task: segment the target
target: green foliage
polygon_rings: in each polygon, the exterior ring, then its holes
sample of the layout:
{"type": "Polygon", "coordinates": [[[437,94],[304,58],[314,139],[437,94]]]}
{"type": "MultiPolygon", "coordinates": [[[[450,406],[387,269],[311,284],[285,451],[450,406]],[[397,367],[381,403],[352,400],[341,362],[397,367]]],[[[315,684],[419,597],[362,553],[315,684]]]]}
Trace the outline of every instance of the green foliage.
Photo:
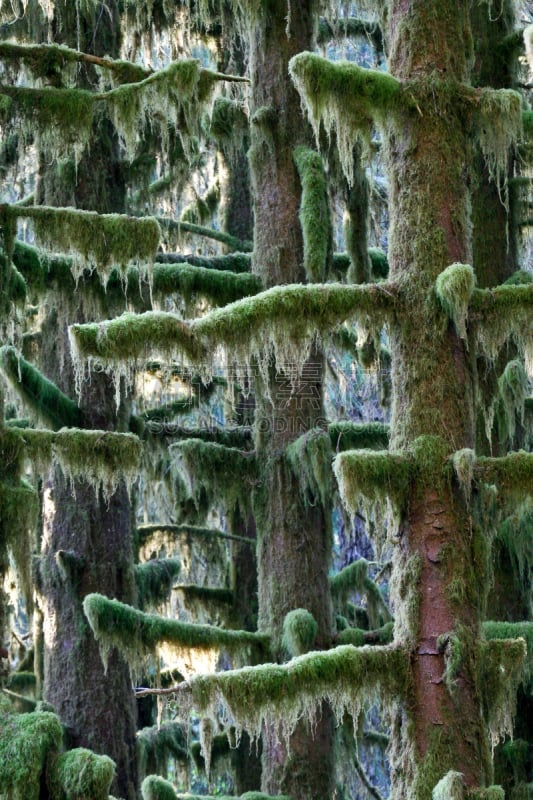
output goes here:
{"type": "Polygon", "coordinates": [[[300,211],[299,217],[303,235],[304,247],[304,266],[307,278],[311,282],[319,282],[324,281],[326,274],[326,263],[330,241],[331,224],[326,181],[321,157],[317,152],[305,147],[301,146],[294,151],[294,159],[297,167],[302,189],[300,211]]]}
{"type": "Polygon", "coordinates": [[[91,751],[83,748],[77,748],[62,754],[53,761],[49,770],[50,777],[49,781],[52,800],[107,800],[110,786],[113,780],[115,772],[115,764],[110,758],[104,755],[97,755],[91,751]]]}
{"type": "Polygon", "coordinates": [[[134,566],[134,573],[137,590],[138,607],[142,610],[156,607],[167,601],[172,590],[174,580],[179,573],[182,564],[178,558],[168,558],[166,559],[153,559],[134,566]]]}
{"type": "Polygon", "coordinates": [[[459,335],[464,339],[466,338],[466,322],[468,311],[468,305],[476,283],[475,273],[470,265],[456,264],[451,265],[439,274],[435,286],[437,297],[444,311],[453,322],[459,335]]]}
{"type": "Polygon", "coordinates": [[[173,785],[165,779],[158,776],[153,775],[145,778],[141,786],[141,792],[143,800],[177,800],[177,796],[173,785]]]}
{"type": "Polygon", "coordinates": [[[84,611],[96,639],[99,643],[104,662],[107,663],[109,651],[113,647],[120,649],[133,669],[140,665],[144,658],[155,653],[159,645],[164,643],[173,646],[178,653],[186,652],[192,648],[205,651],[215,649],[224,650],[231,654],[238,654],[252,650],[260,652],[268,647],[268,636],[242,631],[226,630],[210,625],[197,625],[178,621],[142,612],[116,600],[111,600],[98,594],[90,594],[85,597],[83,604],[84,611]]]}
{"type": "Polygon", "coordinates": [[[2,792],[8,792],[9,800],[39,800],[41,776],[45,773],[49,759],[58,752],[62,741],[62,727],[56,715],[49,712],[35,712],[24,714],[12,714],[8,703],[0,699],[0,763],[2,770],[2,792]]]}
{"type": "Polygon", "coordinates": [[[318,626],[312,614],[305,609],[299,608],[291,611],[286,615],[283,624],[282,647],[291,658],[302,655],[312,649],[318,630],[318,626]]]}
{"type": "Polygon", "coordinates": [[[187,742],[187,735],[182,724],[175,722],[168,722],[161,725],[141,729],[137,735],[137,745],[139,764],[139,772],[141,777],[152,773],[160,775],[166,773],[169,758],[182,761],[186,761],[188,757],[187,742]]]}
{"type": "Polygon", "coordinates": [[[82,415],[81,411],[71,399],[65,395],[37,369],[27,361],[11,346],[0,347],[0,366],[5,376],[24,400],[36,414],[38,419],[44,419],[56,429],[66,426],[77,427],[81,424],[82,415]]]}

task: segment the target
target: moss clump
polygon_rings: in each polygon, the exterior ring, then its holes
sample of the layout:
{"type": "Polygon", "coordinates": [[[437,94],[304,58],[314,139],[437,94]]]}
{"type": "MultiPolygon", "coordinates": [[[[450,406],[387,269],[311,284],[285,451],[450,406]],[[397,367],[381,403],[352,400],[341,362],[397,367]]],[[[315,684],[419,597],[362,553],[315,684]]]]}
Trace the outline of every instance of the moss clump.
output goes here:
{"type": "Polygon", "coordinates": [[[96,639],[99,643],[103,659],[106,664],[110,649],[115,646],[123,652],[132,668],[138,667],[144,658],[155,653],[160,645],[166,644],[175,648],[178,654],[193,648],[204,651],[216,649],[224,650],[232,654],[238,654],[251,649],[261,652],[268,647],[268,636],[242,631],[226,630],[210,625],[197,625],[178,621],[142,612],[116,600],[111,600],[99,594],[88,594],[84,600],[83,605],[84,611],[96,639]]]}
{"type": "Polygon", "coordinates": [[[516,144],[522,133],[522,101],[518,92],[510,90],[502,90],[482,89],[477,91],[477,108],[479,119],[476,130],[480,146],[488,166],[491,177],[500,187],[508,166],[508,161],[511,150],[516,144]]]}
{"type": "Polygon", "coordinates": [[[82,412],[73,401],[63,393],[37,369],[27,361],[11,346],[5,346],[0,349],[0,366],[4,374],[11,384],[24,400],[36,414],[38,419],[44,419],[57,429],[65,426],[72,427],[77,427],[81,424],[82,412]]]}
{"type": "Polygon", "coordinates": [[[487,640],[511,640],[524,639],[527,648],[526,657],[523,663],[523,671],[522,676],[525,687],[529,690],[531,688],[533,677],[533,623],[529,622],[520,622],[516,623],[488,621],[483,624],[483,631],[484,635],[487,640]]]}
{"type": "Polygon", "coordinates": [[[379,450],[388,448],[389,438],[389,426],[385,424],[377,422],[368,423],[336,422],[328,424],[328,431],[333,449],[337,452],[353,449],[375,449],[379,450]]]}
{"type": "Polygon", "coordinates": [[[153,295],[158,298],[178,293],[186,302],[198,297],[204,297],[215,306],[222,306],[248,296],[258,293],[261,288],[259,279],[250,273],[236,273],[220,270],[214,270],[187,264],[156,265],[153,272],[153,295]]]}
{"type": "Polygon", "coordinates": [[[322,125],[328,134],[335,130],[342,167],[349,182],[353,181],[353,152],[354,140],[360,139],[370,149],[372,131],[375,124],[382,124],[401,102],[402,95],[400,82],[390,75],[383,72],[361,68],[353,63],[341,61],[333,62],[311,53],[301,53],[291,59],[288,69],[305,105],[318,142],[320,138],[320,129],[322,125]]]}
{"type": "Polygon", "coordinates": [[[182,725],[176,722],[169,722],[159,726],[155,726],[141,729],[137,735],[137,746],[139,762],[139,770],[141,777],[151,774],[166,774],[167,765],[170,758],[180,761],[187,761],[188,757],[187,742],[187,734],[182,725]]]}
{"type": "Polygon", "coordinates": [[[154,559],[135,565],[134,574],[137,590],[138,607],[143,610],[147,608],[157,607],[167,601],[171,592],[174,581],[181,569],[181,561],[176,558],[154,559]]]}
{"type": "Polygon", "coordinates": [[[305,609],[299,608],[291,611],[286,615],[283,623],[282,648],[286,651],[290,658],[302,655],[312,649],[318,630],[318,625],[312,614],[305,609]]]}
{"type": "Polygon", "coordinates": [[[294,159],[299,175],[302,188],[300,210],[299,217],[303,235],[304,247],[304,266],[307,278],[311,282],[319,282],[324,281],[326,274],[326,265],[331,233],[331,225],[327,189],[322,160],[317,152],[302,146],[297,148],[294,153],[294,159]]]}
{"type": "Polygon", "coordinates": [[[476,462],[476,456],[474,451],[468,448],[465,448],[452,454],[452,465],[460,485],[468,500],[470,498],[472,482],[474,477],[474,470],[476,462]]]}
{"type": "Polygon", "coordinates": [[[154,775],[146,777],[141,786],[141,792],[143,800],[177,800],[177,795],[173,785],[165,779],[154,775]]]}
{"type": "Polygon", "coordinates": [[[466,323],[469,302],[475,287],[476,280],[474,271],[470,265],[456,263],[451,265],[438,275],[435,285],[436,295],[444,311],[453,322],[460,337],[466,340],[466,323]]]}
{"type": "Polygon", "coordinates": [[[332,458],[331,442],[328,433],[320,429],[316,428],[308,431],[293,442],[286,449],[286,457],[293,474],[298,478],[301,495],[306,505],[313,506],[319,503],[326,509],[331,500],[332,482],[331,462],[332,458]]]}
{"type": "Polygon", "coordinates": [[[522,285],[527,285],[533,282],[533,275],[531,272],[521,269],[515,272],[505,281],[503,285],[513,286],[522,285]]]}
{"type": "Polygon", "coordinates": [[[113,269],[118,268],[124,271],[129,263],[133,262],[143,267],[146,277],[153,262],[160,241],[160,229],[156,220],[150,217],[138,218],[115,214],[103,214],[71,208],[55,208],[43,206],[26,207],[12,206],[8,210],[11,216],[28,218],[32,220],[36,236],[41,245],[50,250],[59,250],[72,256],[72,264],[75,277],[80,277],[84,269],[96,269],[105,285],[113,269]]]}
{"type": "Polygon", "coordinates": [[[259,478],[258,467],[254,453],[198,439],[187,439],[173,445],[169,448],[175,465],[183,479],[187,482],[187,492],[194,501],[197,508],[214,498],[223,503],[228,510],[233,510],[238,504],[242,510],[249,506],[252,491],[259,478]]]}
{"type": "Polygon", "coordinates": [[[465,800],[465,788],[462,773],[450,771],[442,778],[432,791],[432,800],[465,800]]]}
{"type": "Polygon", "coordinates": [[[82,748],[77,748],[60,755],[52,764],[49,771],[50,776],[49,781],[52,800],[107,800],[110,786],[113,780],[115,772],[115,764],[110,758],[104,755],[98,755],[89,750],[82,748]]]}
{"type": "Polygon", "coordinates": [[[475,463],[474,474],[477,479],[489,484],[495,484],[500,492],[510,495],[519,495],[522,500],[524,494],[530,495],[533,490],[533,454],[519,451],[500,458],[478,456],[475,463]]]}
{"type": "Polygon", "coordinates": [[[344,612],[348,605],[348,597],[355,593],[367,596],[367,617],[370,625],[375,628],[390,620],[391,616],[384,599],[377,585],[368,575],[368,563],[364,558],[351,563],[330,579],[330,585],[333,602],[338,611],[344,612]]]}
{"type": "MultiPolygon", "coordinates": [[[[514,717],[516,708],[516,691],[523,677],[526,652],[526,643],[523,638],[505,639],[494,638],[478,644],[479,686],[484,714],[494,747],[505,734],[512,734],[514,717]]],[[[484,630],[486,636],[495,631],[489,627],[484,630]]]]}
{"type": "Polygon", "coordinates": [[[388,497],[398,509],[402,509],[406,500],[413,469],[413,460],[409,454],[401,452],[380,452],[365,450],[350,450],[337,455],[334,462],[334,470],[343,502],[351,513],[356,513],[363,498],[371,500],[382,500],[388,497]]]}
{"type": "Polygon", "coordinates": [[[62,729],[58,718],[50,712],[35,712],[24,714],[12,714],[8,703],[0,700],[0,760],[2,781],[1,788],[11,800],[39,800],[41,779],[46,770],[48,761],[58,752],[62,741],[62,729]]]}

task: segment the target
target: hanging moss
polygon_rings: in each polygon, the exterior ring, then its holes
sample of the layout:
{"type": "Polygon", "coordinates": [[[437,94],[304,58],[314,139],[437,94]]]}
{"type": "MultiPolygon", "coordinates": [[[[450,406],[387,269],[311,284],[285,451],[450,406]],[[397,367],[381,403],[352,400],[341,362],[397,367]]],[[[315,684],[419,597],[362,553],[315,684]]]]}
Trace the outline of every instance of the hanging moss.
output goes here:
{"type": "Polygon", "coordinates": [[[199,586],[195,584],[180,584],[174,588],[178,593],[182,595],[185,607],[192,613],[194,619],[199,616],[200,611],[207,609],[211,611],[210,616],[214,619],[220,610],[222,605],[232,605],[234,601],[234,595],[232,590],[223,588],[199,586]]]}
{"type": "Polygon", "coordinates": [[[222,306],[244,297],[256,294],[262,289],[258,277],[249,273],[236,273],[220,270],[213,270],[186,264],[168,265],[156,265],[153,272],[153,293],[155,297],[164,297],[177,293],[187,301],[199,297],[204,297],[216,306],[222,306]]]}
{"type": "Polygon", "coordinates": [[[436,295],[444,311],[453,322],[459,335],[466,340],[466,322],[469,302],[475,287],[476,278],[472,266],[458,263],[451,265],[439,274],[435,285],[436,295]]]}
{"type": "Polygon", "coordinates": [[[106,664],[111,647],[116,647],[120,649],[133,669],[146,657],[156,652],[158,645],[167,644],[185,652],[193,648],[205,651],[215,649],[224,650],[231,654],[238,654],[250,649],[261,652],[268,649],[268,636],[243,631],[225,630],[211,625],[196,625],[141,612],[116,600],[110,600],[98,594],[88,594],[84,600],[83,605],[84,611],[96,639],[99,643],[103,659],[106,664]]]}
{"type": "Polygon", "coordinates": [[[350,450],[338,454],[334,461],[334,470],[343,502],[351,513],[356,513],[359,507],[361,498],[366,498],[370,500],[382,500],[388,496],[398,509],[402,508],[406,500],[414,462],[409,454],[400,452],[379,452],[364,450],[350,450]]]}
{"type": "Polygon", "coordinates": [[[196,439],[187,439],[172,445],[169,449],[175,464],[181,476],[186,480],[189,494],[199,508],[203,496],[209,498],[214,498],[223,503],[228,510],[233,510],[238,504],[242,510],[249,506],[251,493],[259,478],[258,467],[254,453],[196,439]]]}
{"type": "Polygon", "coordinates": [[[364,40],[371,42],[374,48],[379,52],[383,53],[383,36],[380,26],[377,22],[367,20],[356,17],[343,17],[338,19],[333,27],[330,25],[329,21],[324,18],[319,19],[317,39],[317,45],[322,46],[332,41],[337,42],[344,38],[353,38],[360,37],[364,40]]]}
{"type": "Polygon", "coordinates": [[[82,748],[78,748],[69,751],[56,758],[52,763],[49,770],[49,785],[51,792],[51,800],[107,800],[110,786],[113,780],[115,772],[115,764],[110,758],[104,755],[98,755],[89,750],[82,748]]]}
{"type": "Polygon", "coordinates": [[[379,248],[371,248],[368,249],[368,253],[371,263],[371,271],[374,279],[387,279],[389,272],[389,265],[386,253],[379,248]]]}
{"type": "Polygon", "coordinates": [[[311,53],[301,53],[291,59],[289,66],[290,74],[305,104],[317,141],[320,141],[320,125],[329,133],[335,130],[342,167],[349,182],[353,181],[353,141],[360,137],[369,149],[374,121],[384,121],[402,101],[401,85],[399,81],[387,73],[362,68],[351,62],[340,61],[332,62],[311,53]]]}
{"type": "Polygon", "coordinates": [[[522,676],[526,689],[530,691],[533,679],[533,623],[529,622],[500,622],[488,621],[483,624],[483,634],[487,640],[515,640],[522,639],[526,642],[527,654],[523,664],[523,671],[522,676]]]}
{"type": "Polygon", "coordinates": [[[522,101],[519,93],[511,90],[479,89],[477,93],[477,104],[478,122],[476,126],[477,137],[492,179],[500,185],[507,172],[509,155],[522,133],[522,101]]]}
{"type": "Polygon", "coordinates": [[[218,181],[216,181],[203,196],[198,196],[182,210],[180,217],[180,221],[203,225],[211,219],[216,214],[220,201],[220,186],[218,181]]]}
{"type": "Polygon", "coordinates": [[[172,230],[177,232],[181,236],[182,233],[187,233],[221,242],[230,249],[235,251],[240,254],[253,251],[253,244],[247,241],[243,241],[228,233],[199,225],[194,224],[186,221],[178,221],[170,218],[162,217],[157,217],[158,221],[164,229],[172,230]]]}
{"type": "Polygon", "coordinates": [[[498,527],[497,532],[497,540],[501,542],[509,555],[512,568],[515,575],[516,586],[522,589],[529,584],[529,578],[533,564],[533,507],[532,502],[530,498],[517,506],[511,505],[511,513],[505,517],[498,527]]]}
{"type": "Polygon", "coordinates": [[[141,454],[141,445],[139,440],[131,434],[73,429],[65,429],[54,433],[49,431],[25,429],[21,430],[11,428],[4,434],[11,447],[20,447],[20,453],[33,462],[39,470],[53,463],[59,465],[66,476],[73,480],[82,478],[92,484],[96,489],[101,488],[106,498],[113,494],[120,480],[125,480],[128,487],[137,479],[141,454]]]}
{"type": "Polygon", "coordinates": [[[134,574],[137,590],[137,601],[140,609],[155,608],[168,600],[173,586],[174,580],[180,572],[181,564],[179,558],[169,558],[165,559],[153,559],[134,566],[134,574]]]}
{"type": "Polygon", "coordinates": [[[389,441],[389,425],[377,422],[363,423],[355,423],[347,421],[342,421],[328,424],[328,432],[330,436],[331,444],[335,452],[340,452],[352,449],[387,449],[389,441]]]}
{"type": "Polygon", "coordinates": [[[56,715],[49,712],[39,712],[16,714],[10,712],[10,705],[0,698],[0,763],[2,767],[2,791],[8,793],[9,800],[39,800],[41,779],[46,770],[48,760],[59,751],[62,740],[62,727],[56,715]]]}
{"type": "Polygon", "coordinates": [[[311,282],[320,282],[325,280],[326,274],[326,263],[331,236],[331,223],[327,189],[322,160],[319,153],[301,145],[294,152],[294,159],[298,172],[302,189],[299,217],[302,230],[304,246],[304,266],[307,278],[311,282]]]}
{"type": "Polygon", "coordinates": [[[141,786],[141,792],[143,800],[177,800],[177,796],[173,785],[165,779],[155,775],[151,775],[144,780],[141,786]]]}
{"type": "MultiPolygon", "coordinates": [[[[252,443],[252,429],[246,426],[238,426],[226,429],[219,427],[194,428],[184,427],[171,423],[169,418],[172,414],[172,404],[159,409],[159,416],[154,409],[153,425],[149,422],[147,427],[151,433],[161,433],[168,440],[173,439],[199,439],[203,441],[241,450],[249,449],[252,443]],[[158,420],[166,423],[158,432],[158,420]]],[[[191,403],[184,411],[191,412],[191,403]]],[[[180,413],[181,409],[179,404],[175,412],[180,413]]]]}
{"type": "Polygon", "coordinates": [[[512,441],[515,434],[517,416],[523,426],[524,420],[525,400],[528,393],[529,382],[527,374],[521,361],[515,359],[507,363],[506,367],[498,380],[498,389],[500,401],[499,432],[502,440],[512,441]]]}
{"type": "Polygon", "coordinates": [[[167,722],[162,725],[144,728],[137,733],[137,744],[139,764],[139,772],[142,777],[152,773],[160,775],[166,773],[168,762],[170,758],[183,762],[188,760],[187,734],[182,724],[175,722],[167,722]]]}
{"type": "Polygon", "coordinates": [[[286,615],[283,623],[282,646],[290,658],[302,655],[310,651],[313,647],[318,630],[318,626],[316,621],[312,614],[305,609],[299,608],[291,611],[286,615]]]}
{"type": "Polygon", "coordinates": [[[314,428],[301,435],[288,446],[285,452],[287,460],[292,471],[299,483],[300,493],[306,505],[313,506],[319,503],[326,509],[331,501],[332,483],[332,473],[331,469],[332,453],[330,439],[328,433],[318,428],[314,428]]]}
{"type": "Polygon", "coordinates": [[[214,719],[218,719],[217,712],[222,711],[222,718],[235,726],[237,738],[242,730],[247,730],[254,739],[260,734],[263,724],[276,725],[280,734],[287,739],[300,719],[306,718],[311,726],[324,700],[328,700],[339,723],[347,711],[356,719],[366,699],[379,689],[381,700],[404,694],[409,680],[409,655],[401,649],[386,647],[373,648],[369,647],[357,648],[347,645],[325,652],[312,652],[293,659],[285,665],[269,664],[210,675],[199,675],[180,685],[176,690],[183,708],[194,708],[199,714],[208,714],[214,719]]]}
{"type": "Polygon", "coordinates": [[[450,771],[438,783],[433,790],[432,795],[432,800],[465,800],[465,788],[462,773],[450,771]]]}
{"type": "Polygon", "coordinates": [[[4,374],[11,384],[24,400],[36,414],[38,419],[44,419],[56,429],[66,426],[78,427],[82,419],[82,412],[71,399],[62,393],[52,382],[47,379],[32,365],[27,361],[11,346],[0,347],[0,366],[4,374]]]}
{"type": "Polygon", "coordinates": [[[533,301],[533,284],[519,285],[508,285],[504,284],[490,289],[474,290],[470,302],[470,317],[477,321],[476,333],[478,349],[492,361],[496,360],[502,348],[511,339],[521,352],[532,347],[529,332],[530,309],[533,301]]]}
{"type": "Polygon", "coordinates": [[[27,285],[24,278],[12,263],[10,271],[10,280],[8,292],[10,300],[17,305],[21,305],[25,302],[27,295],[27,285]]]}
{"type": "Polygon", "coordinates": [[[244,537],[228,534],[227,532],[205,527],[190,525],[146,524],[138,527],[137,530],[138,537],[141,544],[147,540],[153,533],[161,531],[179,535],[185,533],[195,537],[200,537],[210,539],[214,537],[244,542],[250,544],[254,544],[254,540],[244,537]]]}
{"type": "Polygon", "coordinates": [[[199,256],[191,254],[185,255],[159,253],[156,257],[156,263],[164,263],[169,264],[180,263],[184,263],[211,270],[219,270],[242,274],[251,271],[251,254],[237,252],[219,256],[199,256]]]}
{"type": "Polygon", "coordinates": [[[42,206],[25,207],[9,206],[9,214],[15,218],[20,217],[31,219],[34,227],[36,236],[42,246],[50,250],[58,249],[65,253],[72,254],[72,265],[75,278],[80,277],[84,269],[96,269],[105,285],[113,268],[120,268],[123,272],[131,261],[143,267],[145,277],[147,277],[155,256],[160,238],[160,229],[156,220],[150,217],[138,218],[115,214],[103,214],[71,208],[57,208],[42,206]]]}
{"type": "MultiPolygon", "coordinates": [[[[523,676],[524,662],[526,655],[526,643],[523,638],[505,639],[493,639],[478,644],[479,686],[484,713],[494,747],[499,740],[507,734],[511,735],[513,730],[513,723],[516,709],[516,693],[523,676]]],[[[493,632],[489,626],[485,634],[493,632]]]]}
{"type": "Polygon", "coordinates": [[[384,599],[377,585],[368,575],[368,562],[364,559],[358,559],[347,566],[334,576],[330,578],[330,588],[335,608],[340,612],[344,612],[348,604],[348,598],[356,592],[361,595],[366,595],[367,601],[367,617],[370,625],[375,628],[391,620],[391,616],[384,599]]]}

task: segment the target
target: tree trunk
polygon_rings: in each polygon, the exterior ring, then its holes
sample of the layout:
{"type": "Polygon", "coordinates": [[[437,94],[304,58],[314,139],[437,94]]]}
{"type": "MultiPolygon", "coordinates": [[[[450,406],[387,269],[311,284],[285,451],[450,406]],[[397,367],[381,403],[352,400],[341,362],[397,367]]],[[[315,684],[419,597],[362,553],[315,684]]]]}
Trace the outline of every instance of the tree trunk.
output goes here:
{"type": "MultiPolygon", "coordinates": [[[[331,554],[330,525],[330,508],[306,504],[300,494],[298,478],[290,469],[285,454],[286,447],[301,435],[323,422],[322,395],[323,355],[317,350],[305,366],[303,379],[291,398],[287,396],[287,376],[272,372],[269,389],[273,402],[258,400],[256,420],[258,458],[263,467],[262,486],[254,508],[258,535],[259,629],[272,635],[274,657],[281,658],[282,622],[288,611],[305,607],[319,623],[316,647],[328,647],[331,635],[331,612],[328,577],[331,554]]],[[[295,53],[312,48],[316,4],[305,2],[292,3],[288,21],[286,0],[271,0],[261,8],[250,29],[250,68],[252,88],[250,161],[254,210],[254,244],[253,269],[261,278],[265,287],[305,280],[303,265],[303,238],[298,216],[301,190],[293,155],[295,146],[312,142],[310,128],[302,116],[300,100],[288,76],[288,61],[295,53]]],[[[331,710],[325,707],[313,735],[305,723],[300,723],[290,740],[290,755],[273,730],[264,730],[262,791],[288,794],[296,800],[322,800],[332,794],[333,728],[331,710]]]]}

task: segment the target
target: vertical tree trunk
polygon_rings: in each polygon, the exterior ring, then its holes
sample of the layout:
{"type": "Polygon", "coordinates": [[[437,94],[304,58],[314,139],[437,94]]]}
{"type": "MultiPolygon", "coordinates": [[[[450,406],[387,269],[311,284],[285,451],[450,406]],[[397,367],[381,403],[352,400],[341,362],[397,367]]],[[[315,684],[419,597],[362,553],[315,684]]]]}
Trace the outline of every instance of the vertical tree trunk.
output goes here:
{"type": "MultiPolygon", "coordinates": [[[[41,604],[44,616],[44,698],[53,705],[66,728],[71,746],[82,746],[110,756],[117,764],[117,773],[111,791],[126,800],[137,799],[136,732],[136,710],[127,663],[115,649],[111,653],[107,673],[104,668],[97,645],[83,613],[82,602],[87,593],[96,592],[133,604],[135,598],[132,544],[132,508],[125,485],[121,483],[108,501],[87,482],[77,480],[72,487],[56,468],[45,483],[40,577],[41,604]]],[[[68,182],[55,163],[44,168],[40,190],[43,200],[50,205],[71,205],[103,213],[124,211],[125,185],[120,166],[117,140],[108,122],[102,121],[106,135],[100,131],[68,182]]],[[[55,295],[49,297],[49,313],[43,332],[42,369],[68,396],[75,397],[74,374],[69,352],[67,330],[69,324],[87,320],[86,303],[55,295]]],[[[80,401],[86,427],[105,430],[125,430],[131,404],[126,400],[118,417],[111,380],[101,373],[93,373],[80,401]]],[[[66,25],[74,8],[68,1],[57,10],[63,21],[58,26],[59,36],[71,46],[81,46],[97,54],[118,55],[118,8],[116,2],[108,3],[106,13],[112,17],[114,23],[93,24],[66,25]]],[[[84,292],[82,281],[77,291],[84,292]]]]}
{"type": "MultiPolygon", "coordinates": [[[[300,496],[297,476],[292,473],[284,454],[287,446],[308,430],[320,424],[323,418],[322,399],[323,357],[317,350],[307,364],[303,381],[291,398],[287,397],[287,377],[272,373],[269,389],[273,401],[258,400],[256,421],[258,458],[263,466],[263,484],[255,509],[258,539],[259,629],[271,634],[275,656],[280,658],[283,619],[289,611],[303,607],[313,614],[318,624],[317,646],[327,646],[331,633],[331,613],[328,580],[331,547],[329,508],[306,505],[300,496]]],[[[312,139],[308,124],[302,117],[300,100],[288,76],[288,61],[295,53],[312,48],[316,4],[300,1],[291,4],[288,20],[286,0],[269,0],[260,10],[250,29],[250,66],[252,89],[251,121],[252,141],[250,160],[254,209],[254,246],[253,269],[261,278],[265,287],[304,280],[302,234],[299,221],[300,184],[292,153],[297,145],[309,145],[312,139]]],[[[332,794],[332,752],[333,736],[331,711],[325,707],[313,736],[305,723],[301,723],[291,738],[289,755],[272,730],[263,731],[263,790],[272,794],[285,793],[297,800],[322,800],[332,794]]]]}
{"type": "Polygon", "coordinates": [[[430,292],[438,275],[453,262],[471,263],[469,192],[464,172],[469,156],[468,135],[464,122],[460,88],[468,81],[472,45],[467,0],[393,0],[389,5],[390,73],[409,85],[416,103],[411,111],[403,112],[391,123],[388,140],[391,228],[389,258],[392,278],[402,283],[403,306],[399,326],[392,331],[393,390],[391,449],[411,451],[418,468],[407,503],[395,559],[395,583],[402,600],[396,620],[396,635],[411,647],[413,679],[408,721],[397,714],[394,728],[392,797],[429,800],[436,783],[451,769],[462,772],[467,786],[483,785],[490,776],[490,758],[486,730],[477,693],[475,645],[479,632],[486,571],[485,561],[479,557],[481,533],[472,524],[468,506],[459,488],[443,479],[444,460],[456,450],[474,447],[474,363],[453,324],[444,318],[430,292]],[[455,677],[454,692],[444,682],[446,641],[455,636],[460,641],[463,655],[455,677]]]}

